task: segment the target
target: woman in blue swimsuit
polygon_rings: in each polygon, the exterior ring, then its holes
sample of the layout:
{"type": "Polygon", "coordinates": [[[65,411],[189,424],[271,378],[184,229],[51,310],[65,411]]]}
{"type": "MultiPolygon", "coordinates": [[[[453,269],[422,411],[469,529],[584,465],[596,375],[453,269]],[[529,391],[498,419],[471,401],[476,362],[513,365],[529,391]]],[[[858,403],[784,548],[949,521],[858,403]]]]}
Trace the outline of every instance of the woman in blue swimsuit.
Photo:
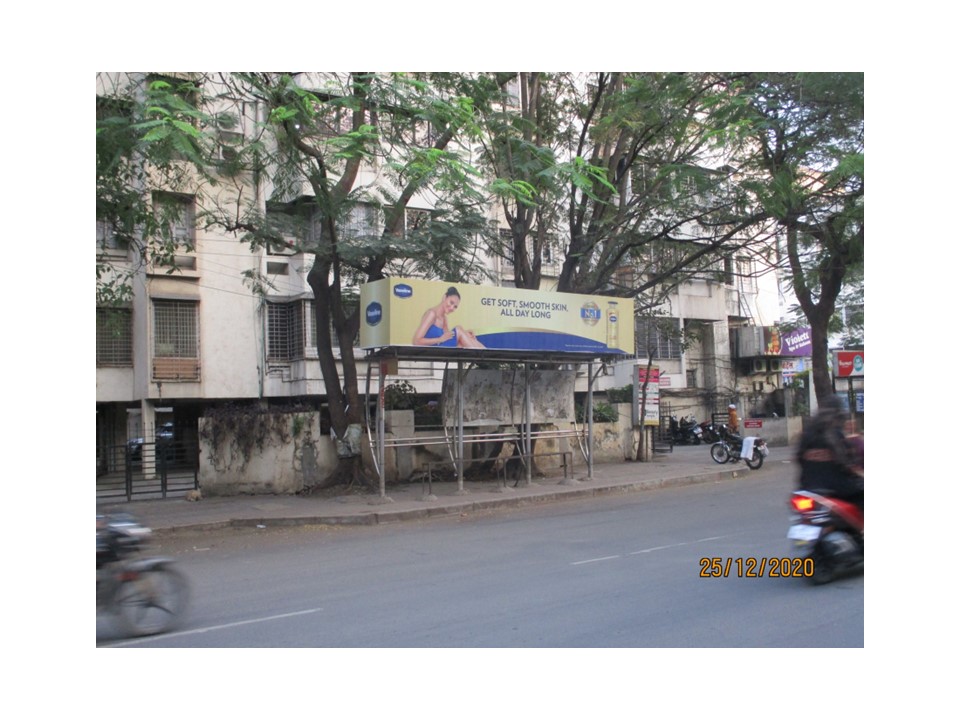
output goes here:
{"type": "Polygon", "coordinates": [[[413,337],[413,344],[420,346],[459,347],[466,348],[484,348],[484,345],[477,340],[473,333],[459,326],[451,330],[448,326],[447,315],[455,311],[459,306],[461,298],[459,293],[455,287],[450,287],[444,295],[439,305],[426,311],[418,328],[413,337]]]}

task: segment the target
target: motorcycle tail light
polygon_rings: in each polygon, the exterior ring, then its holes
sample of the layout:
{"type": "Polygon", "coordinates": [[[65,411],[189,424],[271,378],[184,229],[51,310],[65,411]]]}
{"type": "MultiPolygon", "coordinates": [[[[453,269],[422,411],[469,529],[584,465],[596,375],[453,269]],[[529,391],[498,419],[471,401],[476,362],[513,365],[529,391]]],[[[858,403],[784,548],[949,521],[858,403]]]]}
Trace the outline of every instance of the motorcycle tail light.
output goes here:
{"type": "Polygon", "coordinates": [[[792,506],[795,510],[800,513],[813,511],[815,504],[814,499],[801,495],[795,495],[791,497],[792,506]]]}

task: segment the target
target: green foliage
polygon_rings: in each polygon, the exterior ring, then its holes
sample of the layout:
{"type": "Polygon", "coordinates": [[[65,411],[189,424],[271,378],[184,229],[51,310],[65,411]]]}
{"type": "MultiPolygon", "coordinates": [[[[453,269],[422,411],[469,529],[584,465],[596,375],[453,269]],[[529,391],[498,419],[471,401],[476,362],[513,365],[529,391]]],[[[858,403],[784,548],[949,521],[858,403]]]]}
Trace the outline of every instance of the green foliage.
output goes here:
{"type": "Polygon", "coordinates": [[[96,215],[99,236],[96,269],[97,305],[114,305],[129,301],[131,294],[130,280],[138,270],[137,264],[129,265],[127,259],[145,262],[165,262],[172,258],[179,246],[171,231],[167,201],[151,194],[152,189],[195,192],[197,178],[212,184],[215,180],[206,173],[209,146],[201,128],[212,120],[193,103],[199,92],[196,84],[134,75],[99,73],[96,130],[96,215]]]}
{"type": "MultiPolygon", "coordinates": [[[[864,253],[864,90],[862,73],[755,73],[747,75],[741,87],[742,97],[748,100],[748,116],[757,152],[743,161],[753,178],[748,187],[785,234],[789,267],[788,277],[800,310],[817,338],[837,329],[838,298],[862,281],[864,253]]],[[[815,345],[812,358],[813,379],[818,399],[833,394],[825,342],[815,345]]]]}
{"type": "MultiPolygon", "coordinates": [[[[595,400],[593,404],[593,422],[615,422],[620,418],[617,409],[610,404],[602,401],[595,400]]],[[[586,411],[585,404],[575,406],[576,421],[581,424],[585,422],[586,411]]]]}
{"type": "Polygon", "coordinates": [[[406,410],[415,409],[418,404],[418,397],[416,389],[412,384],[405,380],[402,380],[386,386],[384,392],[384,399],[385,409],[390,410],[406,410]]]}
{"type": "Polygon", "coordinates": [[[633,384],[628,384],[619,388],[611,388],[606,391],[607,398],[612,403],[631,403],[633,400],[633,384]]]}

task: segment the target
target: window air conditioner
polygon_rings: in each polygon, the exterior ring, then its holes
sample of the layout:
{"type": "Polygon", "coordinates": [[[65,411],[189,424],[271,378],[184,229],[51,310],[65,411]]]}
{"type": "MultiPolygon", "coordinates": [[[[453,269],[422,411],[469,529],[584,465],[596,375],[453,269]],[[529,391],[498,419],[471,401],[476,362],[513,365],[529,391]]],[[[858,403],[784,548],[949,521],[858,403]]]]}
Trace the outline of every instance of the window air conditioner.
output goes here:
{"type": "Polygon", "coordinates": [[[766,361],[761,358],[754,358],[752,361],[751,369],[754,374],[766,372],[766,361]]]}

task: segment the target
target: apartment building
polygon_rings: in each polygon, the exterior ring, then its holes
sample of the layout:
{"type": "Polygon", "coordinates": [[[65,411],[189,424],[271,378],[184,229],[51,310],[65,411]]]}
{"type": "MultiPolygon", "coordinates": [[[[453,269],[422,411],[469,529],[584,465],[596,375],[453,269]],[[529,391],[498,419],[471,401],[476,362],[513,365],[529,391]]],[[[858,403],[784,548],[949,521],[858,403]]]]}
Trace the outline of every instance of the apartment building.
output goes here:
{"type": "MultiPolygon", "coordinates": [[[[144,186],[142,195],[176,211],[169,217],[170,231],[184,249],[160,260],[143,260],[131,246],[115,242],[109,226],[97,221],[97,254],[118,269],[132,272],[132,295],[121,307],[97,307],[97,427],[98,471],[108,471],[118,456],[109,449],[126,446],[134,438],[154,439],[161,427],[185,442],[196,438],[198,420],[207,409],[234,403],[257,402],[272,405],[320,408],[326,391],[316,354],[318,333],[331,333],[330,328],[316,328],[313,310],[314,297],[306,278],[313,259],[293,237],[284,249],[274,246],[252,249],[234,233],[199,222],[208,194],[144,186]]],[[[721,404],[752,394],[755,402],[780,385],[782,378],[771,364],[752,364],[753,357],[739,357],[731,331],[744,327],[774,327],[782,312],[777,275],[756,258],[746,256],[721,259],[677,288],[662,305],[662,314],[678,332],[646,332],[645,319],[637,318],[638,357],[605,368],[594,389],[600,391],[631,383],[633,368],[651,354],[661,371],[661,394],[677,413],[704,416],[721,404]]],[[[398,373],[426,397],[440,392],[443,370],[441,363],[413,362],[400,364],[398,373]]],[[[354,235],[378,235],[383,220],[375,207],[359,204],[347,220],[354,235]]],[[[418,195],[407,205],[403,230],[415,228],[432,209],[430,197],[418,195]]],[[[544,249],[544,291],[555,287],[562,247],[544,249]]],[[[495,283],[510,284],[513,273],[509,258],[490,256],[486,261],[495,283]]],[[[266,199],[277,198],[277,188],[229,185],[218,193],[257,193],[265,213],[270,211],[266,199]]],[[[245,106],[242,115],[254,121],[261,109],[245,106]]],[[[377,168],[367,168],[365,182],[378,182],[377,168]]],[[[581,373],[576,390],[587,391],[586,373],[581,373]]],[[[109,80],[98,77],[98,97],[109,80]]],[[[243,123],[229,132],[248,132],[243,123]]]]}

